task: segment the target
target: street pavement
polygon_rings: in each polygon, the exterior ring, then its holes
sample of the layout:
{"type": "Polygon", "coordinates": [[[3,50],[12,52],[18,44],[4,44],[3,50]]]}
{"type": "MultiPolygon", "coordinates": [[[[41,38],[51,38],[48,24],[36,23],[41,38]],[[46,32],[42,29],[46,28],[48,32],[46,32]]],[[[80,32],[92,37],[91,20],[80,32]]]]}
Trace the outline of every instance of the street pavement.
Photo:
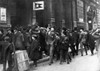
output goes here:
{"type": "MultiPolygon", "coordinates": [[[[69,64],[66,63],[68,62],[64,62],[64,63],[60,65],[59,62],[60,61],[55,61],[54,64],[50,65],[48,64],[49,62],[48,61],[42,62],[38,64],[38,67],[35,67],[31,66],[30,71],[100,71],[100,64],[99,59],[97,53],[92,56],[91,55],[90,51],[88,51],[88,55],[85,55],[85,52],[84,55],[84,56],[79,55],[72,59],[72,62],[69,64]]],[[[0,65],[0,71],[2,71],[3,67],[4,66],[0,65]]]]}
{"type": "Polygon", "coordinates": [[[67,64],[66,62],[61,65],[60,66],[59,61],[55,62],[53,62],[55,63],[50,66],[49,64],[48,66],[48,62],[49,61],[38,64],[38,67],[32,67],[30,71],[100,71],[99,68],[100,68],[100,64],[99,60],[97,56],[97,54],[96,54],[92,56],[91,55],[90,51],[88,51],[88,55],[85,55],[85,52],[84,55],[84,56],[79,55],[74,58],[70,64],[67,64]]]}

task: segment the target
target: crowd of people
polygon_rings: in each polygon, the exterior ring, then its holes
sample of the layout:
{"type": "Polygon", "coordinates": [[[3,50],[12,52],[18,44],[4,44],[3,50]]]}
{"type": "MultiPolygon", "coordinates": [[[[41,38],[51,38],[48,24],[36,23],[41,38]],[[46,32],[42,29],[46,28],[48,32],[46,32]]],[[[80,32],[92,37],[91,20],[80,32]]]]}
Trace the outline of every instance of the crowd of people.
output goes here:
{"type": "Polygon", "coordinates": [[[50,66],[52,64],[54,59],[59,60],[60,60],[60,64],[62,64],[62,63],[67,61],[67,65],[68,64],[72,61],[72,57],[73,58],[79,54],[79,50],[81,52],[81,56],[83,56],[83,52],[85,51],[86,55],[88,55],[87,51],[90,50],[92,55],[95,53],[93,52],[95,48],[95,40],[91,33],[90,32],[85,30],[82,27],[81,29],[75,28],[72,30],[71,30],[64,28],[61,29],[60,32],[56,32],[54,27],[52,25],[48,25],[48,27],[47,28],[43,27],[39,27],[38,25],[33,25],[35,26],[27,27],[18,27],[12,30],[13,29],[8,29],[5,34],[2,29],[1,31],[0,29],[0,42],[4,42],[11,43],[9,44],[11,45],[7,46],[5,54],[5,58],[3,58],[2,53],[3,55],[4,50],[3,50],[4,48],[1,43],[0,44],[2,48],[0,48],[1,49],[0,52],[0,59],[2,60],[2,57],[4,60],[3,61],[7,61],[8,59],[8,66],[11,68],[13,64],[13,60],[12,55],[13,49],[15,46],[15,50],[27,50],[28,55],[30,59],[30,60],[34,61],[34,65],[37,66],[37,60],[41,59],[41,57],[42,59],[44,54],[48,56],[50,56],[49,63],[50,66]],[[12,42],[15,45],[13,46],[12,47],[12,42]]]}

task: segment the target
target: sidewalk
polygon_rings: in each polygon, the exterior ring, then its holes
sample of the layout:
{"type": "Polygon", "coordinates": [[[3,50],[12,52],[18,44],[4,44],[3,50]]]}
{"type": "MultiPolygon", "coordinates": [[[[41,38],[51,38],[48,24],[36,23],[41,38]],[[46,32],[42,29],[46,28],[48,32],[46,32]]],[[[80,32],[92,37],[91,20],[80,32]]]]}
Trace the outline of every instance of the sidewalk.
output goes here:
{"type": "MultiPolygon", "coordinates": [[[[45,58],[39,60],[38,63],[41,63],[49,60],[49,57],[45,57],[45,58]]],[[[3,64],[0,64],[0,71],[3,71],[3,64]]],[[[34,61],[30,61],[30,66],[33,62],[34,61]]]]}
{"type": "Polygon", "coordinates": [[[81,56],[81,55],[76,56],[73,60],[72,58],[72,62],[69,64],[66,63],[66,62],[61,65],[60,66],[59,62],[60,61],[56,62],[50,66],[49,67],[48,62],[38,64],[38,67],[34,68],[34,67],[30,70],[33,71],[99,71],[100,67],[99,69],[99,61],[97,55],[97,54],[91,56],[90,50],[89,52],[88,50],[88,55],[81,56]]]}
{"type": "Polygon", "coordinates": [[[3,66],[4,65],[0,64],[0,71],[3,71],[3,66]]]}

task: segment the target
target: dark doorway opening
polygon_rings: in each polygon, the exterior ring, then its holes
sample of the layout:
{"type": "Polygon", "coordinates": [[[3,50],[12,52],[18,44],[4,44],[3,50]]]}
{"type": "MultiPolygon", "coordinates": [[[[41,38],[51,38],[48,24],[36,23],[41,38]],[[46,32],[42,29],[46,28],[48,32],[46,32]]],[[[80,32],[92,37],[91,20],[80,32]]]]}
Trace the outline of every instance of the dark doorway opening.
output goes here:
{"type": "Polygon", "coordinates": [[[45,19],[44,21],[44,14],[43,16],[44,11],[42,10],[38,11],[36,11],[36,19],[39,26],[44,27],[45,26],[44,23],[45,19]]]}
{"type": "Polygon", "coordinates": [[[30,10],[32,8],[29,8],[28,9],[29,5],[27,1],[28,0],[16,0],[14,1],[15,5],[16,11],[13,12],[16,12],[16,15],[12,16],[11,14],[11,23],[12,27],[21,26],[27,26],[29,23],[29,19],[31,19],[30,14],[31,13],[30,10]]]}

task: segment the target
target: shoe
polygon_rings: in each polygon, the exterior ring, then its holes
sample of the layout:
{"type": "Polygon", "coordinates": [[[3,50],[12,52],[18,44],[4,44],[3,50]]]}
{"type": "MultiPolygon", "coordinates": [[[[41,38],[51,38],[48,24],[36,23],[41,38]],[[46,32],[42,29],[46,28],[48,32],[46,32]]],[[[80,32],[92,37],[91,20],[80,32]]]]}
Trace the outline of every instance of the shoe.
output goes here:
{"type": "Polygon", "coordinates": [[[66,63],[69,64],[69,62],[66,63]]]}

